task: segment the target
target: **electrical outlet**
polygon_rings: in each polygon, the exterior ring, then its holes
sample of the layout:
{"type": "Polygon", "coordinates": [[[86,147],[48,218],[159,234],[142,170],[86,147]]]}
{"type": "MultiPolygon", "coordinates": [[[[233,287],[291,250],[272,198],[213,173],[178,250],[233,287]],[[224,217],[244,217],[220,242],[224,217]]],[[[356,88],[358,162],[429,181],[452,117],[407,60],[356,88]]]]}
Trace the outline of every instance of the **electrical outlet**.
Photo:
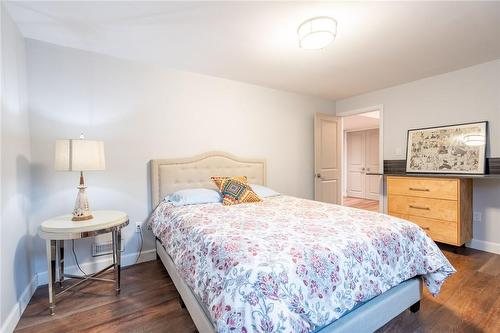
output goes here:
{"type": "Polygon", "coordinates": [[[482,216],[481,212],[474,211],[473,214],[473,222],[481,222],[482,218],[482,216]]]}
{"type": "Polygon", "coordinates": [[[140,222],[136,222],[136,231],[135,229],[136,233],[137,233],[141,232],[142,226],[140,222]]]}
{"type": "Polygon", "coordinates": [[[402,156],[402,151],[401,147],[397,147],[395,150],[395,155],[398,156],[402,156]]]}

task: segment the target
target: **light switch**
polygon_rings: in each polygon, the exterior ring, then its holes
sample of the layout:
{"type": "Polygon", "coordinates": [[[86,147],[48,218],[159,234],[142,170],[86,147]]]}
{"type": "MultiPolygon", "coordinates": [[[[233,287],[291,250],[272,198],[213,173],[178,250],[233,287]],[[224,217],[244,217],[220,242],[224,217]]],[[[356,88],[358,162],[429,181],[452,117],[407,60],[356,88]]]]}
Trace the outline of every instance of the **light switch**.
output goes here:
{"type": "Polygon", "coordinates": [[[473,222],[481,222],[482,218],[482,216],[481,212],[479,212],[475,211],[474,213],[473,211],[473,222]]]}

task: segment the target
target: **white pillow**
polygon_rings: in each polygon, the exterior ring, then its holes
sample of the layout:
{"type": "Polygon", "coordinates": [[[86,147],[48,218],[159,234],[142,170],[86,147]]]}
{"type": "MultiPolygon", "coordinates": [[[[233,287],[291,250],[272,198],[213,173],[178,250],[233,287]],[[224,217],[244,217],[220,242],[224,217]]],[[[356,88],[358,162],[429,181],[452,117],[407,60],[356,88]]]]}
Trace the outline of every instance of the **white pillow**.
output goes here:
{"type": "Polygon", "coordinates": [[[252,189],[259,197],[264,198],[278,196],[281,194],[267,187],[260,185],[254,184],[250,184],[250,186],[252,189]]]}
{"type": "Polygon", "coordinates": [[[193,189],[188,189],[180,190],[166,196],[165,201],[171,202],[175,206],[180,206],[197,204],[214,203],[218,203],[222,202],[221,194],[217,191],[212,189],[198,188],[193,189]]]}

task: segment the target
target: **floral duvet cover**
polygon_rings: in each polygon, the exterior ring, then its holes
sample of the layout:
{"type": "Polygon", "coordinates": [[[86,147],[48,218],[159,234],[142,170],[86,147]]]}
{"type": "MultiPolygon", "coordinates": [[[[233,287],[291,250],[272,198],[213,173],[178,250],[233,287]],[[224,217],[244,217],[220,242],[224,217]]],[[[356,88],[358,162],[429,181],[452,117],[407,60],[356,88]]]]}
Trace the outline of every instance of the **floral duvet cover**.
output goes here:
{"type": "Polygon", "coordinates": [[[420,275],[431,294],[437,294],[446,278],[456,272],[434,242],[415,224],[387,215],[287,196],[277,196],[258,203],[225,206],[217,203],[175,207],[167,202],[162,202],[153,213],[150,223],[153,233],[161,240],[180,274],[207,310],[218,332],[311,332],[326,326],[361,303],[365,302],[408,279],[420,275]]]}

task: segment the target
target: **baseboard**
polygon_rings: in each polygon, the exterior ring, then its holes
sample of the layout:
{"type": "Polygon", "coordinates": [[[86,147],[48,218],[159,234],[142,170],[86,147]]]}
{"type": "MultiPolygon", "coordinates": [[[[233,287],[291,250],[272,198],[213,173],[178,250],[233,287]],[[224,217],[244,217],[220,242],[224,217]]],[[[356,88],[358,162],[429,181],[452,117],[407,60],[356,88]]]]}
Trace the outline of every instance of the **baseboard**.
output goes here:
{"type": "Polygon", "coordinates": [[[9,333],[13,332],[22,314],[26,308],[31,298],[36,290],[38,286],[38,282],[37,273],[35,275],[28,285],[22,293],[17,303],[13,307],[7,317],[5,321],[2,325],[0,329],[0,333],[9,333]]]}
{"type": "MultiPolygon", "coordinates": [[[[91,262],[80,263],[80,267],[87,273],[96,271],[104,268],[112,263],[112,259],[111,255],[108,255],[91,262]]],[[[132,265],[136,263],[138,252],[126,254],[121,256],[121,266],[126,267],[132,265]]],[[[150,249],[152,250],[142,251],[141,255],[137,262],[140,263],[149,261],[156,260],[156,249],[150,249]]],[[[43,285],[48,283],[48,278],[47,271],[38,273],[38,286],[43,285]]],[[[65,267],[65,272],[69,274],[81,275],[81,273],[76,265],[65,267]]]]}
{"type": "Polygon", "coordinates": [[[500,254],[500,243],[491,242],[487,241],[472,239],[467,245],[467,247],[473,248],[475,249],[493,253],[498,254],[500,254]]]}

